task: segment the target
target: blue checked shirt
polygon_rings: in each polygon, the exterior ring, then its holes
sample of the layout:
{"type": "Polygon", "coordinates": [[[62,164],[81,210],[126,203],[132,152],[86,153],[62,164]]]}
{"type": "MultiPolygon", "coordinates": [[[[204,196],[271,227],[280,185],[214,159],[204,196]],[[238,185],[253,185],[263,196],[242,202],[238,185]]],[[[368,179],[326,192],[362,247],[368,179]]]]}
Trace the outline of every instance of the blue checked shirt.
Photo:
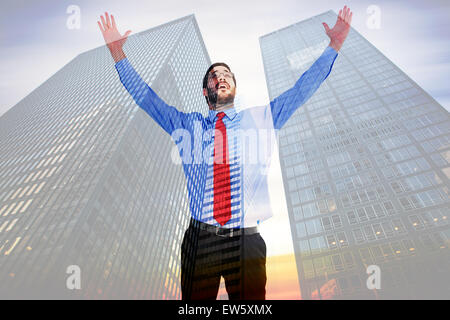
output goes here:
{"type": "MultiPolygon", "coordinates": [[[[306,102],[320,86],[330,73],[338,52],[328,46],[322,54],[291,88],[265,106],[249,108],[238,112],[233,108],[225,110],[226,115],[223,119],[226,128],[229,149],[230,169],[232,217],[224,226],[226,228],[253,227],[272,216],[267,183],[267,175],[272,154],[276,147],[276,133],[287,121],[297,108],[306,102]]],[[[138,105],[158,123],[172,138],[177,145],[185,174],[192,218],[213,225],[220,226],[213,217],[213,154],[216,118],[217,111],[210,110],[207,118],[198,112],[184,113],[167,104],[144,82],[131,65],[127,58],[115,63],[122,83],[138,105]]]]}

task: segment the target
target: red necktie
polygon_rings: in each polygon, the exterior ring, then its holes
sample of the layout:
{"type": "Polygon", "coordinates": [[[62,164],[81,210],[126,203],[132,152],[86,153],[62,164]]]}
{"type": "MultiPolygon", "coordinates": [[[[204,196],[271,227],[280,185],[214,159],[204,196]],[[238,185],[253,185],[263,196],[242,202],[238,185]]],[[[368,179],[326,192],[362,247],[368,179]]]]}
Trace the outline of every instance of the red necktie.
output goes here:
{"type": "Polygon", "coordinates": [[[230,220],[231,216],[231,194],[230,175],[229,160],[226,128],[222,119],[225,115],[224,111],[217,114],[218,120],[217,118],[215,129],[216,129],[216,133],[214,141],[214,163],[213,167],[214,179],[214,218],[222,226],[230,220]]]}

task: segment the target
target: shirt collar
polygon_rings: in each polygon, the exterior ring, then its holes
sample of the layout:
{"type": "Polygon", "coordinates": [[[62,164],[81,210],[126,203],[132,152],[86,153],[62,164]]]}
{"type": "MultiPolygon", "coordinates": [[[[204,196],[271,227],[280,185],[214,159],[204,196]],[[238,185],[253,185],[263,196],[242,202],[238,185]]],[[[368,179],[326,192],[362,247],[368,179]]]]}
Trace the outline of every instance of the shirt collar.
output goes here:
{"type": "Polygon", "coordinates": [[[236,115],[237,113],[235,108],[234,107],[221,111],[209,110],[209,118],[211,122],[215,122],[214,121],[217,115],[217,113],[222,112],[224,112],[228,118],[232,121],[236,115]]]}

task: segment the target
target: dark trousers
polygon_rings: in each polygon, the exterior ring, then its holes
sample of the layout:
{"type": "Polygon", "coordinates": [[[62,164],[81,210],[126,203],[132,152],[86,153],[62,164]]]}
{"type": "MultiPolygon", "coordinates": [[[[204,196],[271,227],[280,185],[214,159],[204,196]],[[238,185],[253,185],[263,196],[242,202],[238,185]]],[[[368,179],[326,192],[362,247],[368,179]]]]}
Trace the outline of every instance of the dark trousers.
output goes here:
{"type": "Polygon", "coordinates": [[[259,233],[248,235],[239,235],[231,237],[226,237],[214,234],[213,232],[202,230],[191,224],[185,233],[181,250],[181,274],[182,300],[216,300],[221,277],[224,278],[229,300],[265,300],[266,270],[266,245],[259,233]]]}

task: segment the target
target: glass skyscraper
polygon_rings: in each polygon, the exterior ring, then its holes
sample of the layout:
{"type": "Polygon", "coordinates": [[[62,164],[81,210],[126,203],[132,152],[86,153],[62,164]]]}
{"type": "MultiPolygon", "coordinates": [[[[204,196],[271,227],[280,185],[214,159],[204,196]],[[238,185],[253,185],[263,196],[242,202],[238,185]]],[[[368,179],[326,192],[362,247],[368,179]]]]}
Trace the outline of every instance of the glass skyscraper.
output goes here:
{"type": "MultiPolygon", "coordinates": [[[[170,159],[178,158],[178,152],[170,137],[143,111],[136,105],[121,83],[108,49],[104,46],[79,55],[0,118],[0,298],[88,298],[173,299],[180,298],[180,249],[184,231],[187,227],[190,217],[186,185],[181,165],[170,159]],[[68,266],[77,265],[80,271],[81,289],[68,290],[66,281],[74,274],[68,266]]],[[[207,106],[201,92],[203,75],[211,63],[194,16],[191,15],[130,36],[124,48],[130,61],[145,81],[168,103],[185,112],[197,111],[207,114],[207,106]]]]}
{"type": "MultiPolygon", "coordinates": [[[[301,291],[304,299],[385,299],[450,298],[450,258],[449,253],[450,231],[449,219],[450,207],[449,189],[450,167],[450,118],[448,112],[355,30],[351,30],[336,60],[331,74],[309,101],[297,111],[279,133],[279,151],[301,291]],[[380,273],[372,274],[367,268],[372,265],[378,266],[380,273]]],[[[332,10],[263,36],[260,42],[269,95],[271,100],[292,86],[299,77],[319,56],[329,42],[321,22],[334,26],[337,16],[332,10]]]]}

